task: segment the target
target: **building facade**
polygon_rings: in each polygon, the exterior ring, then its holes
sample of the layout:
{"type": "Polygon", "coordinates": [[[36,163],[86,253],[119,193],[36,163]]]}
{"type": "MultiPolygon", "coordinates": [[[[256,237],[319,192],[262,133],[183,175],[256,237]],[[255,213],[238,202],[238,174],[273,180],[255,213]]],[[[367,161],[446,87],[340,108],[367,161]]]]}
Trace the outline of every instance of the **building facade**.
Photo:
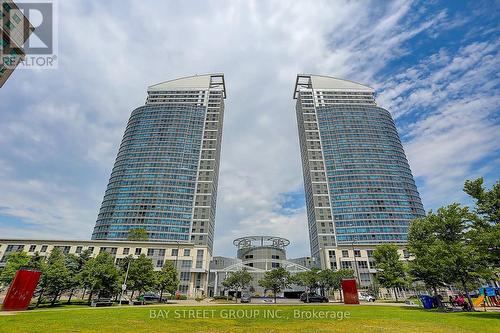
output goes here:
{"type": "Polygon", "coordinates": [[[43,240],[9,239],[0,239],[0,267],[4,266],[10,253],[18,251],[23,251],[30,255],[37,253],[44,257],[49,256],[52,250],[57,247],[65,254],[79,255],[84,250],[90,250],[93,257],[102,252],[109,252],[115,259],[117,265],[125,258],[129,256],[136,257],[143,254],[152,260],[155,270],[160,270],[167,260],[172,261],[177,268],[180,280],[178,291],[190,297],[200,297],[207,294],[208,271],[211,257],[206,246],[183,243],[170,243],[130,241],[89,241],[67,240],[43,240]]]}
{"type": "Polygon", "coordinates": [[[312,257],[324,268],[331,268],[333,262],[340,263],[327,254],[344,247],[373,247],[382,243],[406,244],[409,221],[425,214],[419,195],[394,122],[389,112],[376,104],[374,90],[368,86],[345,80],[319,75],[297,75],[294,93],[303,171],[310,242],[312,257]]]}
{"type": "Polygon", "coordinates": [[[146,229],[150,242],[176,242],[206,245],[211,254],[213,248],[217,191],[224,110],[224,101],[226,94],[224,78],[223,74],[209,74],[182,78],[157,84],[149,87],[145,105],[134,110],[128,122],[110,178],[92,236],[92,240],[126,240],[129,230],[139,228],[146,229]]]}
{"type": "MultiPolygon", "coordinates": [[[[335,248],[337,249],[326,248],[322,249],[319,254],[321,262],[327,263],[327,266],[323,267],[334,270],[343,269],[351,269],[354,273],[355,279],[359,281],[360,288],[364,289],[374,284],[377,271],[373,255],[375,249],[373,245],[365,245],[354,243],[351,245],[340,245],[335,248]]],[[[401,261],[407,262],[411,259],[409,253],[402,244],[398,248],[398,253],[401,261]]]]}
{"type": "MultiPolygon", "coordinates": [[[[236,258],[224,257],[214,257],[210,265],[208,292],[208,296],[221,296],[227,294],[230,290],[226,290],[222,284],[231,272],[238,271],[245,268],[252,276],[252,282],[250,283],[249,290],[254,296],[264,296],[266,291],[258,285],[258,281],[262,279],[265,273],[275,268],[282,267],[292,274],[308,270],[310,269],[300,264],[306,261],[304,258],[292,259],[287,259],[286,254],[286,248],[291,242],[285,238],[270,236],[246,236],[234,240],[233,243],[237,249],[237,254],[236,258]]],[[[282,292],[280,296],[289,297],[298,297],[305,289],[297,285],[293,285],[282,292]]]]}
{"type": "Polygon", "coordinates": [[[24,59],[25,53],[23,49],[24,44],[34,30],[33,27],[15,3],[10,0],[1,0],[0,15],[0,38],[1,42],[0,47],[0,88],[2,87],[13,72],[21,60],[24,59]]]}

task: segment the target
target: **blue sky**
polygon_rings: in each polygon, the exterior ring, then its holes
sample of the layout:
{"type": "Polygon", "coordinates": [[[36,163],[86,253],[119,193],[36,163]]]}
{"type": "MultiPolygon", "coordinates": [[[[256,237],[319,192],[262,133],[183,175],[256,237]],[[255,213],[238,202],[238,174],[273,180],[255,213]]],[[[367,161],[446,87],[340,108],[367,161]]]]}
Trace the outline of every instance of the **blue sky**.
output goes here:
{"type": "Polygon", "coordinates": [[[393,114],[426,209],[433,209],[454,201],[469,203],[461,190],[465,179],[484,176],[488,185],[499,179],[500,162],[499,77],[499,1],[414,1],[315,1],[314,6],[308,1],[164,1],[71,1],[58,1],[59,65],[57,70],[17,70],[0,92],[0,237],[59,238],[86,239],[90,236],[125,126],[131,111],[145,102],[147,86],[177,77],[206,72],[225,72],[228,93],[224,129],[218,202],[215,253],[221,255],[234,255],[232,239],[249,234],[268,234],[290,238],[291,242],[289,256],[307,255],[309,251],[299,150],[292,92],[296,73],[315,73],[335,76],[365,83],[377,89],[377,102],[393,114]]]}

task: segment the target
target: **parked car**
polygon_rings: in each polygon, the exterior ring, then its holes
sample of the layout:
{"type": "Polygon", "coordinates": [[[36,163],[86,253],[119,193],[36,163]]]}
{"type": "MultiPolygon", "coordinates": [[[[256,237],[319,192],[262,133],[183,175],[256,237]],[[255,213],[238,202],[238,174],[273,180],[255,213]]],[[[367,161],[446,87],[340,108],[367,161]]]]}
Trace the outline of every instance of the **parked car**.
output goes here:
{"type": "Polygon", "coordinates": [[[371,302],[375,302],[375,297],[372,296],[372,295],[365,293],[358,293],[358,299],[361,301],[371,302]]]}
{"type": "Polygon", "coordinates": [[[251,301],[251,294],[249,293],[242,293],[241,296],[241,303],[250,303],[251,301]]]}
{"type": "Polygon", "coordinates": [[[144,294],[139,296],[138,299],[139,300],[146,302],[158,302],[160,298],[159,295],[152,293],[146,293],[144,294]]]}
{"type": "Polygon", "coordinates": [[[315,293],[303,293],[302,295],[301,293],[300,300],[303,302],[329,302],[328,298],[324,296],[319,295],[315,293]]]}

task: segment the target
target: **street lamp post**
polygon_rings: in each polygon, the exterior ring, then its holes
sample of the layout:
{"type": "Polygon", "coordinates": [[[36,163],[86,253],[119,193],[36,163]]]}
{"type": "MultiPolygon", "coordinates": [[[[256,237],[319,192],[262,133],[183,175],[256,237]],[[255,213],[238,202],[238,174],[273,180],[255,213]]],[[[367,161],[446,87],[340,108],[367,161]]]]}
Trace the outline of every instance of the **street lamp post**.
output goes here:
{"type": "Polygon", "coordinates": [[[352,247],[354,259],[355,265],[356,275],[358,280],[358,284],[361,286],[360,276],[356,257],[354,243],[355,245],[355,240],[351,243],[352,245],[352,247]]]}
{"type": "Polygon", "coordinates": [[[119,302],[119,306],[123,305],[122,304],[122,300],[125,290],[126,292],[127,285],[126,285],[129,272],[130,264],[134,257],[130,257],[127,266],[126,274],[125,277],[124,282],[121,287],[122,290],[120,294],[119,302]]]}
{"type": "Polygon", "coordinates": [[[177,246],[176,250],[177,248],[176,254],[175,265],[177,270],[179,269],[178,265],[178,261],[180,246],[179,241],[176,241],[177,245],[177,246]]]}
{"type": "Polygon", "coordinates": [[[176,268],[179,283],[176,288],[176,295],[179,289],[180,279],[181,275],[178,262],[179,262],[178,257],[179,259],[180,243],[177,239],[177,241],[175,241],[177,245],[176,249],[175,264],[175,270],[176,268]]]}
{"type": "MultiPolygon", "coordinates": [[[[353,240],[351,243],[354,259],[356,274],[358,282],[358,283],[361,287],[361,283],[359,271],[356,258],[355,249],[354,245],[357,239],[356,240],[356,235],[355,232],[353,236],[353,240]]],[[[352,221],[350,224],[349,222],[349,227],[354,227],[355,225],[352,221]]]]}

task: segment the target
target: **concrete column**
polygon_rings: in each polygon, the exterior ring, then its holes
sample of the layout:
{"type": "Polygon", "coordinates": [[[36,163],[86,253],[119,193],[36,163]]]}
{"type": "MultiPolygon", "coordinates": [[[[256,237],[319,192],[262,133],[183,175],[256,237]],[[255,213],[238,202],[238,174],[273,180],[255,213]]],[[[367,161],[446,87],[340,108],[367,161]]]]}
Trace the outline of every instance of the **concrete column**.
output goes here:
{"type": "Polygon", "coordinates": [[[214,296],[217,296],[218,278],[218,271],[213,272],[215,273],[214,286],[214,296]]]}

